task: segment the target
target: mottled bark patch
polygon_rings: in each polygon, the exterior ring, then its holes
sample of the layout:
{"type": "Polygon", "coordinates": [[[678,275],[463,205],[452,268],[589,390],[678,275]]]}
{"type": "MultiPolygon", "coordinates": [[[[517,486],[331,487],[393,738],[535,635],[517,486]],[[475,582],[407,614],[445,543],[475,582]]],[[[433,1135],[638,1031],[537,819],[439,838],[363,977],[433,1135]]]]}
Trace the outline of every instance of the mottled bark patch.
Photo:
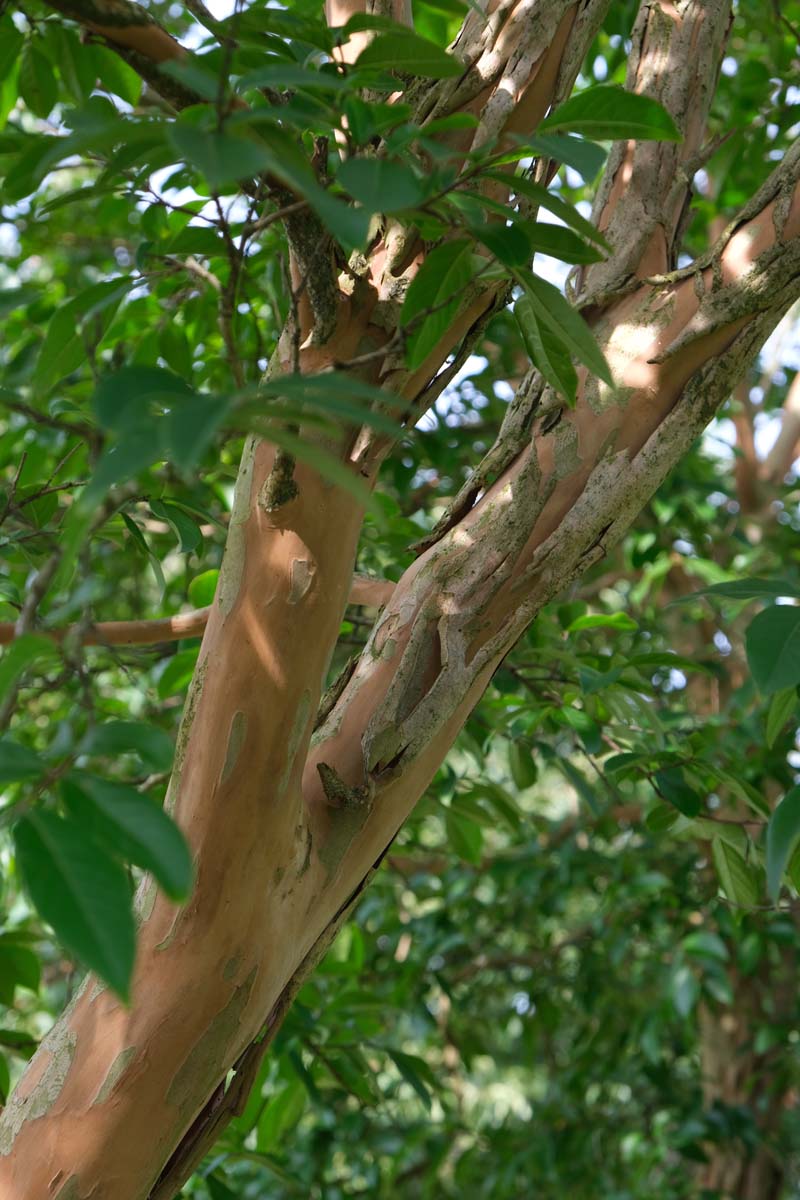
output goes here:
{"type": "Polygon", "coordinates": [[[298,604],[306,596],[312,585],[316,574],[316,567],[313,561],[298,558],[292,561],[290,589],[288,600],[289,605],[298,604]]]}
{"type": "Polygon", "coordinates": [[[246,736],[248,723],[246,714],[238,709],[233,715],[230,727],[225,759],[219,783],[224,783],[230,776],[234,770],[246,736]]]}
{"type": "Polygon", "coordinates": [[[194,1116],[200,1098],[207,1096],[224,1075],[230,1056],[228,1052],[238,1030],[242,1015],[249,1000],[256,975],[255,967],[242,985],[236,988],[226,1006],[216,1015],[184,1061],[171,1082],[166,1097],[167,1103],[177,1110],[180,1124],[194,1116]]]}
{"type": "MultiPolygon", "coordinates": [[[[12,1149],[14,1140],[27,1120],[35,1120],[45,1115],[57,1099],[63,1087],[73,1059],[77,1042],[77,1034],[60,1024],[51,1033],[40,1048],[39,1054],[48,1053],[50,1057],[40,1077],[26,1087],[25,1075],[20,1081],[3,1113],[0,1123],[0,1156],[8,1155],[12,1149]]],[[[38,1059],[34,1059],[28,1069],[29,1072],[38,1059]]]]}
{"type": "Polygon", "coordinates": [[[100,1104],[106,1101],[136,1054],[136,1046],[130,1046],[121,1051],[113,1061],[92,1103],[93,1105],[100,1104]]]}

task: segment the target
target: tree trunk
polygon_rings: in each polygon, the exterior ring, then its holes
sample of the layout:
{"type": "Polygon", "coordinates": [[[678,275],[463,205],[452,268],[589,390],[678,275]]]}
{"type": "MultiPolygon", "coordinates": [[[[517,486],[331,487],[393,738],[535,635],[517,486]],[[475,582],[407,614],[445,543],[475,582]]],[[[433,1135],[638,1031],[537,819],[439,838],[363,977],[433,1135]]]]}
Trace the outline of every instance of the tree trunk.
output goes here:
{"type": "MultiPolygon", "coordinates": [[[[617,144],[599,194],[596,219],[616,249],[610,260],[578,275],[574,292],[610,362],[618,388],[614,392],[582,370],[576,409],[567,411],[534,371],[523,380],[491,452],[429,546],[399,581],[339,699],[311,738],[319,701],[347,597],[362,515],[354,496],[251,439],[244,453],[219,587],[184,714],[169,801],[194,853],[198,880],[191,901],[177,909],[148,883],[139,894],[140,940],[130,1009],[90,978],[33,1058],[0,1123],[0,1192],[16,1200],[169,1200],[244,1098],[260,1060],[303,978],[312,969],[435,772],[498,664],[542,606],[614,544],[725,399],[769,333],[800,291],[800,146],[787,156],[725,237],[689,270],[669,275],[680,223],[731,18],[728,0],[654,0],[643,5],[635,32],[628,86],[662,100],[684,133],[683,143],[617,144]]],[[[486,26],[470,15],[455,49],[473,69],[414,94],[418,112],[480,111],[476,139],[535,126],[550,104],[568,94],[607,5],[603,0],[500,3],[486,26]]],[[[335,311],[321,346],[322,303],[300,305],[300,330],[285,330],[273,370],[315,371],[387,345],[398,279],[408,282],[423,259],[422,244],[399,250],[391,225],[358,281],[337,279],[335,311]]],[[[411,422],[446,385],[499,298],[497,288],[473,286],[446,337],[421,368],[412,372],[375,353],[368,376],[405,398],[411,422]]],[[[371,484],[390,444],[367,429],[354,441],[333,448],[345,465],[371,484]]],[[[289,231],[296,267],[303,251],[289,231]]]]}

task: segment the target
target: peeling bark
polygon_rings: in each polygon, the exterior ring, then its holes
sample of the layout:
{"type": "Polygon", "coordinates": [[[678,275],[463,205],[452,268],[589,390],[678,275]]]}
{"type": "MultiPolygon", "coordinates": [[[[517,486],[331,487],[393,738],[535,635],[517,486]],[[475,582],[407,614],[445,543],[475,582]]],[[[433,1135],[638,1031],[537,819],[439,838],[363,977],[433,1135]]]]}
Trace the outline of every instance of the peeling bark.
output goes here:
{"type": "MultiPolygon", "coordinates": [[[[697,155],[731,16],[728,0],[646,0],[637,25],[629,85],[663,100],[683,129],[685,141],[616,147],[595,214],[615,248],[611,260],[576,277],[575,291],[614,370],[615,392],[581,372],[578,406],[566,413],[535,372],[525,378],[495,446],[441,529],[394,589],[363,654],[311,736],[350,584],[362,513],[352,496],[293,463],[292,488],[279,505],[264,502],[277,456],[266,442],[251,438],[243,457],[220,582],[184,715],[168,801],[196,857],[197,885],[190,902],[178,909],[146,884],[138,901],[141,925],[132,1004],[128,1010],[90,979],[35,1056],[0,1121],[0,1191],[11,1200],[169,1200],[243,1100],[261,1058],[303,979],[318,961],[437,768],[499,662],[544,604],[613,546],[710,419],[800,289],[800,146],[781,164],[748,209],[701,262],[670,276],[692,160],[697,155]]],[[[461,109],[483,114],[476,141],[534,127],[552,101],[568,94],[607,5],[601,0],[503,0],[489,5],[486,23],[471,14],[454,46],[466,65],[462,77],[410,90],[419,114],[432,117],[461,109]]],[[[387,228],[362,265],[337,279],[336,309],[321,329],[311,304],[301,311],[300,369],[314,372],[358,356],[374,355],[363,375],[404,397],[411,422],[436,393],[448,354],[466,354],[502,292],[498,284],[471,288],[447,335],[422,367],[410,372],[390,349],[402,295],[423,258],[425,247],[387,228]]],[[[335,450],[354,473],[371,483],[392,443],[365,429],[335,450]]],[[[297,339],[286,330],[272,370],[291,370],[297,339]]],[[[333,14],[341,21],[354,6],[343,0],[333,14]]]]}

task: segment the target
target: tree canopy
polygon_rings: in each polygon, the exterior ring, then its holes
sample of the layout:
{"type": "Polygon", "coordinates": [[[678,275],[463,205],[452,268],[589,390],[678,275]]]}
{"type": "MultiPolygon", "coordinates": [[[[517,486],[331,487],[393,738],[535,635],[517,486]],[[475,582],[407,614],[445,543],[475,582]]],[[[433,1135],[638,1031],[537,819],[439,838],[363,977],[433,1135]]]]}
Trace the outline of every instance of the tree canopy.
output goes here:
{"type": "Polygon", "coordinates": [[[443,1196],[778,1200],[797,1194],[798,1079],[800,552],[796,453],[800,436],[797,4],[697,2],[478,4],[433,0],[402,4],[237,3],[233,11],[125,0],[30,0],[0,14],[0,644],[0,904],[0,1178],[27,1200],[18,1134],[63,1116],[74,1162],[52,1178],[55,1200],[84,1200],[118,1184],[97,1165],[118,1155],[132,1197],[443,1196]],[[81,1118],[138,1088],[140,1115],[124,1150],[112,1122],[81,1152],[81,1118]],[[153,1107],[163,1014],[193,1032],[164,1081],[174,1127],[153,1107]],[[100,1031],[102,1068],[83,1058],[72,1012],[100,1031]]]}

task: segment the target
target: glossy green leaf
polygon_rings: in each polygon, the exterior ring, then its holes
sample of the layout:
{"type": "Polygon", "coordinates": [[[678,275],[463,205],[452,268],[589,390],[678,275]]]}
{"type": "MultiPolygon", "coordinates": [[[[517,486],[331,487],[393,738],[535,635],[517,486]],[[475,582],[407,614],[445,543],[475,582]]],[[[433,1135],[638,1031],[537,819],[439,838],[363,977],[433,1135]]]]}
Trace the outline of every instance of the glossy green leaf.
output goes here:
{"type": "Polygon", "coordinates": [[[602,261],[605,257],[600,251],[577,235],[574,231],[564,226],[542,222],[526,222],[521,223],[532,251],[545,254],[567,263],[584,264],[602,261]]]}
{"type": "Polygon", "coordinates": [[[202,549],[203,541],[202,534],[196,522],[177,506],[164,501],[156,500],[150,500],[150,508],[154,516],[167,522],[172,529],[178,541],[180,553],[188,554],[202,549]]]}
{"type": "Polygon", "coordinates": [[[172,765],[174,749],[171,738],[158,727],[141,722],[126,720],[111,720],[93,726],[82,745],[82,753],[109,757],[116,761],[121,754],[136,753],[145,766],[157,772],[167,771],[172,765]]]}
{"type": "Polygon", "coordinates": [[[562,395],[570,406],[574,406],[577,392],[577,377],[569,351],[562,340],[551,331],[550,327],[540,322],[537,317],[535,308],[529,296],[525,292],[515,301],[514,312],[529,357],[545,379],[558,394],[562,395]]]}
{"type": "Polygon", "coordinates": [[[746,648],[748,663],[754,679],[761,691],[768,695],[797,685],[800,681],[800,606],[791,605],[772,605],[753,618],[746,631],[746,648]]]}
{"type": "Polygon", "coordinates": [[[14,831],[17,861],[30,896],[44,920],[50,924],[65,947],[99,975],[123,999],[127,999],[134,958],[135,934],[129,883],[124,870],[81,824],[46,811],[32,813],[18,823],[14,831]]]}
{"type": "Polygon", "coordinates": [[[361,204],[370,213],[384,212],[388,213],[414,207],[424,199],[426,189],[424,184],[410,167],[398,162],[375,158],[355,157],[344,161],[337,174],[337,180],[353,198],[361,204]]]}
{"type": "Polygon", "coordinates": [[[150,872],[170,898],[180,900],[188,898],[193,882],[193,869],[188,847],[178,828],[161,806],[132,787],[83,773],[73,773],[65,779],[62,788],[65,802],[72,817],[112,852],[150,872]]]}
{"type": "Polygon", "coordinates": [[[435,79],[454,77],[461,74],[464,69],[462,63],[432,42],[415,34],[408,29],[377,34],[359,56],[356,63],[357,69],[370,68],[435,79]]]}
{"type": "Polygon", "coordinates": [[[203,608],[209,606],[213,603],[219,576],[219,569],[210,569],[195,577],[190,583],[188,589],[189,600],[195,608],[203,608]]]}
{"type": "Polygon", "coordinates": [[[798,702],[797,687],[789,687],[773,694],[767,714],[765,735],[767,746],[771,748],[774,744],[790,717],[796,710],[798,702]]]}
{"type": "Polygon", "coordinates": [[[721,835],[714,838],[712,842],[712,856],[722,890],[731,902],[743,908],[754,908],[759,902],[759,889],[756,875],[741,853],[721,835]]]}
{"type": "Polygon", "coordinates": [[[0,740],[0,785],[10,782],[40,778],[47,769],[47,765],[35,751],[13,740],[7,736],[2,736],[0,740]]]}
{"type": "Polygon", "coordinates": [[[26,44],[21,57],[19,76],[19,86],[20,94],[26,105],[34,115],[40,118],[48,117],[55,105],[58,98],[58,84],[50,62],[37,44],[38,39],[31,39],[26,44]]]}
{"type": "Polygon", "coordinates": [[[524,286],[539,323],[547,326],[591,372],[608,385],[613,387],[613,380],[607,363],[588,326],[580,314],[569,303],[556,287],[531,273],[518,268],[519,281],[524,286]]]}
{"type": "Polygon", "coordinates": [[[800,787],[796,786],[786,793],[773,812],[768,825],[766,837],[766,865],[768,893],[773,900],[777,899],[780,889],[782,877],[789,861],[800,840],[800,787]]]}
{"type": "Polygon", "coordinates": [[[683,770],[678,767],[669,767],[656,772],[654,778],[654,785],[659,795],[686,816],[692,818],[698,816],[702,807],[702,798],[687,782],[683,770]]]}
{"type": "Polygon", "coordinates": [[[682,136],[672,118],[660,104],[649,97],[635,93],[613,85],[598,85],[572,96],[551,113],[541,124],[540,130],[551,132],[562,130],[580,134],[593,138],[618,140],[625,139],[682,141],[682,136]]]}
{"type": "Polygon", "coordinates": [[[605,148],[583,138],[560,134],[542,134],[520,139],[527,149],[538,156],[551,158],[571,167],[579,173],[587,183],[591,183],[602,168],[607,157],[605,148]]]}
{"type": "Polygon", "coordinates": [[[625,631],[635,631],[639,627],[637,622],[625,612],[589,614],[578,617],[572,621],[567,628],[568,633],[589,629],[602,628],[607,628],[625,631]]]}
{"type": "Polygon", "coordinates": [[[264,148],[248,138],[217,130],[202,129],[188,124],[175,123],[168,128],[168,136],[174,148],[181,157],[201,172],[212,190],[217,191],[234,186],[240,181],[257,177],[267,170],[270,164],[270,156],[264,148]]]}
{"type": "Polygon", "coordinates": [[[39,659],[54,659],[58,652],[54,641],[39,634],[27,633],[17,638],[2,650],[0,657],[0,701],[4,697],[26,669],[39,659]]]}
{"type": "Polygon", "coordinates": [[[470,256],[470,244],[466,240],[456,239],[436,248],[429,254],[408,289],[400,315],[400,325],[407,329],[413,321],[413,327],[407,336],[406,355],[409,367],[413,369],[420,365],[434,348],[449,325],[460,304],[464,287],[471,277],[470,256]]]}

